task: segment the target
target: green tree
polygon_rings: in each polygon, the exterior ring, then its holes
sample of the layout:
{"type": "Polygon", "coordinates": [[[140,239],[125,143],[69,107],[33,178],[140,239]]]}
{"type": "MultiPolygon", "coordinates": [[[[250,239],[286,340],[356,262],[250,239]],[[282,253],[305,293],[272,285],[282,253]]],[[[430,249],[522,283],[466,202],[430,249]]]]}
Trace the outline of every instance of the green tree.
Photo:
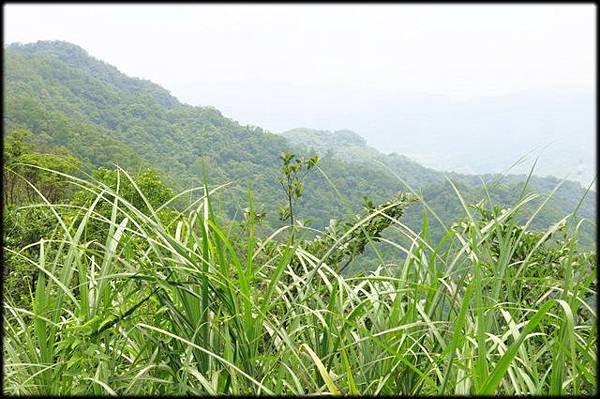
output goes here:
{"type": "Polygon", "coordinates": [[[33,134],[25,129],[15,129],[8,137],[4,144],[4,166],[3,175],[4,179],[3,192],[5,204],[32,203],[39,202],[38,194],[32,185],[49,201],[53,203],[69,197],[71,193],[65,178],[58,173],[70,175],[76,172],[80,165],[80,160],[63,148],[50,146],[46,148],[48,153],[42,153],[31,144],[33,134]]]}
{"type": "Polygon", "coordinates": [[[3,154],[4,158],[3,179],[3,196],[5,204],[12,204],[16,202],[18,178],[16,174],[20,170],[19,165],[22,156],[30,151],[32,147],[31,141],[32,133],[25,129],[15,129],[4,141],[4,145],[3,154]]]}
{"type": "Polygon", "coordinates": [[[317,236],[311,241],[305,242],[303,246],[308,252],[320,258],[329,253],[327,261],[330,265],[337,265],[337,271],[341,273],[358,256],[364,253],[368,243],[372,241],[377,242],[381,238],[383,231],[391,225],[393,221],[401,218],[405,213],[406,208],[412,204],[418,202],[418,198],[411,194],[400,192],[393,198],[378,205],[374,204],[368,197],[364,197],[363,211],[344,221],[331,219],[329,225],[323,234],[317,236]],[[340,244],[336,245],[342,237],[346,237],[340,244]],[[331,247],[336,247],[335,251],[330,252],[331,247]],[[369,220],[358,225],[362,220],[369,220]]]}
{"type": "Polygon", "coordinates": [[[283,165],[281,169],[282,174],[279,179],[279,181],[284,191],[287,201],[287,205],[280,208],[279,211],[280,218],[283,222],[289,219],[293,235],[294,223],[294,203],[302,196],[304,185],[303,181],[307,174],[316,166],[319,161],[319,157],[315,155],[308,159],[304,157],[298,157],[291,152],[287,151],[279,155],[283,165]]]}
{"type": "Polygon", "coordinates": [[[39,259],[39,245],[34,245],[42,239],[50,239],[55,238],[58,225],[56,218],[48,207],[19,207],[11,205],[4,207],[3,222],[3,277],[5,298],[10,298],[14,304],[23,306],[29,303],[30,297],[35,279],[39,271],[28,259],[39,259]]]}
{"type": "MultiPolygon", "coordinates": [[[[70,175],[74,174],[78,169],[80,164],[79,159],[72,155],[43,154],[34,152],[25,154],[21,158],[21,162],[27,165],[34,165],[26,167],[23,171],[23,176],[39,190],[49,202],[54,203],[62,199],[68,198],[71,193],[70,186],[65,177],[59,174],[38,168],[43,168],[70,175]]],[[[28,184],[25,191],[29,203],[37,202],[37,194],[28,184]]]]}
{"type": "MultiPolygon", "coordinates": [[[[162,205],[174,196],[173,190],[163,183],[157,171],[150,169],[145,169],[140,173],[132,177],[135,186],[127,176],[118,170],[101,167],[95,170],[92,175],[94,179],[108,186],[113,190],[118,192],[126,200],[143,212],[148,213],[149,209],[140,192],[141,192],[152,208],[156,208],[162,205]]],[[[81,190],[75,194],[73,202],[77,205],[87,206],[93,202],[95,195],[86,190],[81,190]]]]}

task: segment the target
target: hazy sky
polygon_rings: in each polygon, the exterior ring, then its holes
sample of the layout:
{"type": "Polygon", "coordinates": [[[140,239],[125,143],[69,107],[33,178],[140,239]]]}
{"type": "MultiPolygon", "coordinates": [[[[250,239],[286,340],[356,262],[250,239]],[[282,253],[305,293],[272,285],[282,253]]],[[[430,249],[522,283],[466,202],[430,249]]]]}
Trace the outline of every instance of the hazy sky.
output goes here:
{"type": "Polygon", "coordinates": [[[306,85],[439,94],[462,97],[499,94],[539,87],[591,87],[594,83],[595,39],[595,9],[592,5],[254,5],[5,5],[5,41],[9,43],[54,39],[64,40],[81,45],[93,55],[116,66],[127,74],[152,80],[171,89],[195,83],[209,82],[213,85],[246,82],[292,82],[298,86],[306,85]]]}
{"type": "MultiPolygon", "coordinates": [[[[558,97],[583,90],[593,94],[595,89],[596,25],[594,5],[236,5],[4,5],[4,43],[61,40],[78,44],[95,57],[115,66],[128,75],[153,80],[184,102],[195,105],[212,105],[240,123],[256,125],[277,132],[301,126],[322,129],[352,129],[381,151],[399,151],[432,166],[460,168],[450,163],[439,165],[430,163],[429,159],[443,160],[442,155],[453,153],[434,137],[446,134],[454,140],[481,140],[482,128],[499,136],[509,128],[515,138],[514,153],[505,153],[507,160],[515,159],[538,144],[548,126],[563,126],[559,120],[585,120],[578,128],[582,148],[592,160],[594,144],[593,114],[574,110],[554,121],[539,98],[558,97]],[[496,96],[502,109],[506,97],[519,97],[534,99],[519,105],[520,122],[499,113],[498,108],[487,110],[490,122],[472,124],[468,133],[463,121],[469,123],[482,112],[478,104],[496,96]],[[457,105],[462,111],[460,118],[447,119],[457,105]],[[531,144],[520,140],[518,135],[530,134],[531,144]]],[[[494,155],[481,148],[459,157],[463,168],[468,168],[494,155]]],[[[561,132],[567,140],[571,130],[561,132]]]]}

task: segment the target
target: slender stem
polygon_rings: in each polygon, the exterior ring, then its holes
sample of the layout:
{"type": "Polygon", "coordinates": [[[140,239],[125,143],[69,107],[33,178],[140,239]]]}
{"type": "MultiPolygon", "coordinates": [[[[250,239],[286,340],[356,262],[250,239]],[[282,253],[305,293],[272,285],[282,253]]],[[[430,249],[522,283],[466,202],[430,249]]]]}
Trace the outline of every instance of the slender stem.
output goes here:
{"type": "Polygon", "coordinates": [[[290,217],[290,224],[292,231],[292,242],[293,244],[294,225],[294,217],[292,200],[292,196],[291,189],[288,189],[288,198],[290,217]]]}

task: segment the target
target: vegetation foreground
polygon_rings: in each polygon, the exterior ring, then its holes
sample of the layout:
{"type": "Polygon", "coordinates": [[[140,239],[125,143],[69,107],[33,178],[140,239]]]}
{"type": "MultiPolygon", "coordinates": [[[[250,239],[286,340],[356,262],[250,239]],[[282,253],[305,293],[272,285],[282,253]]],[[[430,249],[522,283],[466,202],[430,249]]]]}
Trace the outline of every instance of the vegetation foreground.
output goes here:
{"type": "MultiPolygon", "coordinates": [[[[546,231],[534,232],[528,229],[537,212],[523,225],[517,223],[520,210],[538,195],[524,192],[512,207],[503,209],[487,201],[473,206],[465,204],[458,189],[455,196],[464,209],[464,220],[449,227],[439,243],[429,238],[429,220],[437,215],[425,212],[421,232],[415,233],[402,222],[402,211],[418,198],[405,194],[378,206],[366,206],[366,211],[339,231],[332,227],[315,235],[298,223],[263,234],[249,194],[249,208],[242,222],[231,222],[220,216],[214,198],[227,194],[227,187],[198,187],[157,205],[125,171],[118,171],[114,185],[63,175],[83,193],[74,202],[21,205],[20,211],[47,213],[52,220],[53,232],[28,245],[5,243],[4,256],[11,274],[7,283],[30,289],[24,299],[4,289],[4,392],[10,394],[142,394],[424,394],[593,394],[596,390],[596,253],[578,250],[578,232],[584,221],[577,220],[575,210],[546,231]],[[382,242],[398,251],[397,263],[381,265],[374,271],[346,274],[341,271],[367,247],[375,248],[382,242]],[[378,235],[382,228],[396,229],[408,242],[391,242],[378,235]],[[185,209],[175,210],[169,205],[193,193],[200,193],[185,209]],[[19,271],[28,268],[34,271],[31,283],[19,271]],[[122,190],[128,185],[137,200],[122,190]]],[[[13,223],[5,213],[5,229],[13,223]]]]}

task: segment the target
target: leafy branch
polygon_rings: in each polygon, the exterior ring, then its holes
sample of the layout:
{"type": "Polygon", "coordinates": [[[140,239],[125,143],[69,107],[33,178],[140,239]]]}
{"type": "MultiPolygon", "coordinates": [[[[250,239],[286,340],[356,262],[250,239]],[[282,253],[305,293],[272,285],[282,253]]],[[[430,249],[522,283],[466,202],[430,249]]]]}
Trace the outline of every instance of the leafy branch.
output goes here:
{"type": "Polygon", "coordinates": [[[303,195],[304,184],[303,182],[306,176],[319,162],[319,158],[316,154],[308,159],[304,157],[298,157],[291,152],[287,151],[279,155],[283,165],[281,169],[282,175],[278,178],[286,197],[287,204],[279,209],[279,216],[281,221],[289,220],[292,231],[292,239],[293,241],[295,215],[294,212],[294,205],[299,198],[303,195]]]}
{"type": "Polygon", "coordinates": [[[329,255],[327,259],[330,265],[340,265],[338,272],[342,271],[359,255],[363,253],[368,243],[381,237],[382,232],[396,220],[404,215],[404,211],[410,204],[419,201],[416,197],[406,193],[399,193],[394,198],[376,206],[365,195],[364,199],[363,212],[354,216],[342,224],[337,219],[332,219],[324,234],[304,243],[304,248],[310,253],[320,258],[324,256],[337,242],[349,232],[342,242],[338,243],[336,250],[329,255]],[[374,213],[375,215],[357,229],[356,225],[374,213]]]}

